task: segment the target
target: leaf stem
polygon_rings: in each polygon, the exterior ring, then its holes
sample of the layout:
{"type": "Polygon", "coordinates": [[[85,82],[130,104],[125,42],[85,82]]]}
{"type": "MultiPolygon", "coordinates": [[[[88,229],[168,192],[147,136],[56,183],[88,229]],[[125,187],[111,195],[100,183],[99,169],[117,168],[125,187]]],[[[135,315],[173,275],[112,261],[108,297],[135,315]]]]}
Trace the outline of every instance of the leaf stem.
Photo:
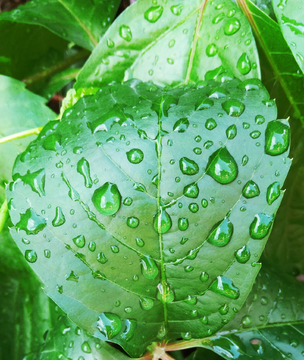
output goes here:
{"type": "Polygon", "coordinates": [[[10,141],[26,137],[32,135],[38,135],[43,127],[39,127],[35,128],[17,133],[0,138],[0,145],[10,141]]]}
{"type": "Polygon", "coordinates": [[[7,200],[5,200],[0,209],[0,233],[1,233],[8,217],[8,209],[7,200]]]}
{"type": "Polygon", "coordinates": [[[42,80],[46,79],[60,72],[61,71],[66,69],[72,65],[76,62],[82,59],[87,58],[90,54],[91,53],[87,50],[83,49],[72,56],[52,66],[36,74],[31,77],[23,79],[23,81],[26,85],[27,87],[42,80]]]}
{"type": "Polygon", "coordinates": [[[182,341],[170,343],[169,344],[165,346],[165,350],[168,351],[174,351],[192,348],[200,345],[207,339],[193,339],[195,340],[186,341],[182,341]]]}

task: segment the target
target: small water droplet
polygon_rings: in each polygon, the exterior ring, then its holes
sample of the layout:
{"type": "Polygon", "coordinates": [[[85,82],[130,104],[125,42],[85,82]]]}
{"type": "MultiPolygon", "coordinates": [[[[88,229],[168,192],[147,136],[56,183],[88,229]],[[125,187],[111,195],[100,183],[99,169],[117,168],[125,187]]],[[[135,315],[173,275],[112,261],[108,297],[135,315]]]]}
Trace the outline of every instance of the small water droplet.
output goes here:
{"type": "Polygon", "coordinates": [[[202,272],[200,276],[200,280],[203,282],[206,282],[209,278],[209,274],[206,272],[202,272]]]}
{"type": "Polygon", "coordinates": [[[168,232],[172,225],[172,221],[170,216],[165,210],[161,208],[159,212],[154,216],[154,228],[156,232],[161,233],[163,233],[168,232]]]}
{"type": "Polygon", "coordinates": [[[280,195],[280,182],[275,182],[270,185],[269,185],[267,189],[267,193],[266,198],[269,205],[271,205],[280,195]]]}
{"type": "Polygon", "coordinates": [[[213,118],[208,118],[210,119],[207,119],[205,124],[205,128],[209,130],[212,130],[217,127],[217,123],[216,122],[213,118]]]}
{"type": "Polygon", "coordinates": [[[121,27],[120,25],[119,31],[119,35],[120,35],[122,39],[127,40],[125,41],[130,42],[132,39],[132,33],[130,27],[126,25],[122,25],[121,27]]]}
{"type": "Polygon", "coordinates": [[[244,155],[242,159],[242,166],[244,166],[248,163],[249,159],[247,155],[244,155]]]}
{"type": "Polygon", "coordinates": [[[102,252],[100,252],[97,256],[98,263],[99,261],[101,264],[105,264],[108,260],[104,253],[102,252]]]}
{"type": "Polygon", "coordinates": [[[245,245],[239,249],[235,252],[235,256],[238,262],[244,264],[242,263],[246,263],[250,258],[250,251],[247,245],[245,245]]]}
{"type": "Polygon", "coordinates": [[[25,258],[28,262],[32,263],[36,262],[38,257],[36,252],[33,250],[26,250],[25,253],[25,258]]]}
{"type": "Polygon", "coordinates": [[[213,43],[209,44],[206,48],[206,55],[210,57],[212,57],[216,55],[218,51],[218,46],[217,48],[216,44],[213,43]]]}
{"type": "Polygon", "coordinates": [[[229,305],[227,304],[225,304],[219,308],[219,312],[221,315],[225,315],[227,314],[229,310],[229,305]]]}
{"type": "Polygon", "coordinates": [[[169,41],[168,46],[170,48],[172,48],[175,44],[175,40],[173,39],[169,41]]]}
{"type": "Polygon", "coordinates": [[[144,155],[142,151],[139,149],[135,148],[133,149],[132,149],[126,153],[128,159],[130,163],[134,164],[138,164],[143,161],[144,155]]]}
{"type": "Polygon", "coordinates": [[[171,289],[169,285],[167,285],[167,284],[163,286],[160,282],[157,286],[158,289],[157,298],[159,300],[163,303],[167,303],[168,304],[174,301],[175,296],[173,290],[171,289]]]}
{"type": "Polygon", "coordinates": [[[49,150],[57,152],[60,150],[62,141],[61,136],[59,133],[52,133],[45,137],[45,138],[43,141],[42,146],[45,150],[49,150]]]}
{"type": "Polygon", "coordinates": [[[121,320],[117,315],[110,313],[101,313],[99,316],[97,323],[97,327],[100,332],[105,336],[107,340],[109,340],[113,338],[120,332],[122,327],[121,320]]]}
{"type": "Polygon", "coordinates": [[[257,196],[260,194],[260,190],[258,186],[254,181],[250,180],[245,184],[244,188],[243,186],[242,195],[246,198],[252,198],[257,196]]]}
{"type": "Polygon", "coordinates": [[[133,319],[126,319],[124,322],[125,328],[122,334],[121,333],[121,338],[125,340],[125,341],[129,341],[134,336],[135,330],[137,326],[137,321],[133,319]]]}
{"type": "Polygon", "coordinates": [[[226,135],[229,140],[234,139],[237,134],[237,128],[235,124],[234,124],[230,126],[226,129],[226,135]]]}
{"type": "Polygon", "coordinates": [[[146,10],[144,14],[144,18],[151,23],[155,23],[161,16],[163,12],[163,7],[159,5],[160,6],[153,6],[146,10]]]}
{"type": "Polygon", "coordinates": [[[196,136],[194,140],[197,142],[200,142],[202,140],[201,136],[197,135],[199,136],[196,136]]]}
{"type": "Polygon", "coordinates": [[[186,197],[193,198],[197,198],[199,194],[199,189],[196,183],[192,183],[184,187],[183,193],[186,197]]]}
{"type": "Polygon", "coordinates": [[[74,238],[73,237],[73,241],[74,243],[77,247],[82,248],[85,246],[85,239],[84,235],[80,235],[78,236],[74,238]]]}
{"type": "Polygon", "coordinates": [[[66,278],[67,281],[71,281],[78,282],[79,278],[80,277],[76,275],[74,271],[71,271],[70,273],[66,278]]]}
{"type": "Polygon", "coordinates": [[[49,249],[45,249],[44,251],[44,255],[46,258],[50,258],[51,256],[51,251],[49,249]]]}
{"type": "Polygon", "coordinates": [[[254,239],[263,239],[268,233],[273,222],[273,216],[263,213],[258,213],[260,214],[256,214],[254,219],[250,226],[250,236],[254,239]]]}
{"type": "Polygon", "coordinates": [[[95,207],[102,215],[106,215],[108,216],[113,215],[117,213],[120,207],[121,201],[121,195],[117,187],[117,185],[110,182],[105,182],[102,186],[95,190],[92,197],[92,201],[95,207]]]}
{"type": "Polygon", "coordinates": [[[119,251],[119,247],[115,245],[113,245],[112,244],[111,249],[113,253],[118,253],[119,251]]]}
{"type": "Polygon", "coordinates": [[[208,98],[204,98],[206,99],[200,100],[196,103],[195,109],[198,110],[204,110],[209,109],[214,105],[214,101],[208,98]]]}
{"type": "Polygon", "coordinates": [[[240,30],[241,25],[238,19],[234,18],[230,18],[226,23],[224,27],[224,31],[225,35],[230,36],[234,34],[240,30]]]}
{"type": "Polygon", "coordinates": [[[202,207],[205,208],[208,206],[208,201],[206,199],[202,199],[201,202],[202,207]]]}
{"type": "Polygon", "coordinates": [[[224,102],[221,105],[224,111],[230,116],[234,117],[238,117],[243,113],[245,109],[245,105],[243,103],[238,100],[228,100],[224,102]]]}
{"type": "Polygon", "coordinates": [[[250,128],[250,124],[246,122],[243,122],[243,128],[245,129],[249,129],[250,128]]]}
{"type": "Polygon", "coordinates": [[[183,157],[179,160],[179,164],[181,172],[186,175],[194,175],[198,173],[199,171],[199,167],[197,163],[193,160],[190,159],[186,157],[183,157]]]}
{"type": "Polygon", "coordinates": [[[208,161],[206,174],[212,177],[213,179],[221,184],[226,184],[230,183],[235,180],[238,174],[238,168],[236,163],[234,159],[227,149],[224,147],[217,150],[210,156],[208,161]]]}
{"type": "Polygon", "coordinates": [[[236,299],[239,297],[240,293],[239,289],[235,287],[235,286],[232,281],[224,276],[218,276],[216,280],[212,283],[209,289],[214,292],[216,293],[232,299],[236,299]]]}
{"type": "Polygon", "coordinates": [[[178,221],[178,226],[179,230],[183,231],[187,230],[187,229],[189,226],[189,222],[187,218],[179,218],[178,221]]]}
{"type": "Polygon", "coordinates": [[[204,147],[205,149],[209,149],[213,144],[213,142],[209,140],[204,143],[204,147]]]}
{"type": "Polygon", "coordinates": [[[126,197],[123,202],[124,205],[129,206],[133,203],[133,199],[129,197],[126,197]]]}
{"type": "Polygon", "coordinates": [[[94,241],[90,241],[88,245],[88,249],[92,252],[94,252],[96,249],[96,243],[94,241]]]}
{"type": "Polygon", "coordinates": [[[132,228],[136,228],[139,224],[139,219],[137,217],[131,216],[132,217],[128,217],[127,220],[127,225],[132,228]]]}
{"type": "Polygon", "coordinates": [[[188,207],[191,212],[194,213],[198,212],[199,208],[199,205],[195,203],[190,203],[188,207]]]}
{"type": "Polygon", "coordinates": [[[152,309],[154,305],[154,301],[152,299],[148,298],[146,298],[142,297],[141,299],[140,297],[140,306],[141,306],[143,310],[148,310],[152,309]]]}
{"type": "Polygon", "coordinates": [[[258,125],[260,125],[264,123],[265,122],[265,118],[261,115],[257,115],[255,118],[255,123],[258,125]]]}
{"type": "Polygon", "coordinates": [[[66,220],[62,210],[61,207],[57,206],[56,209],[55,217],[52,221],[52,225],[55,227],[56,227],[60,226],[64,224],[66,220]]]}
{"type": "Polygon", "coordinates": [[[289,126],[279,121],[274,120],[268,123],[265,134],[265,153],[269,155],[276,156],[281,154],[287,150],[289,146],[290,132],[289,126]]]}
{"type": "Polygon", "coordinates": [[[175,123],[173,127],[173,131],[177,131],[177,132],[181,133],[185,132],[188,128],[189,126],[189,122],[187,118],[182,118],[175,122],[175,123]]]}
{"type": "Polygon", "coordinates": [[[155,279],[157,276],[159,272],[158,268],[155,262],[149,255],[146,255],[141,257],[142,270],[142,274],[148,279],[155,279]]]}
{"type": "Polygon", "coordinates": [[[189,239],[186,237],[182,237],[181,241],[180,242],[182,245],[186,243],[189,239]]]}
{"type": "Polygon", "coordinates": [[[81,174],[84,177],[85,187],[90,188],[91,188],[93,184],[90,174],[90,167],[88,161],[84,158],[83,158],[79,160],[77,164],[77,172],[81,174]]]}
{"type": "Polygon", "coordinates": [[[246,75],[247,74],[251,71],[251,63],[249,58],[247,54],[245,53],[243,53],[240,57],[237,62],[237,68],[242,75],[246,75]]]}
{"type": "MultiPolygon", "coordinates": [[[[251,339],[250,342],[252,346],[252,347],[256,352],[256,353],[260,355],[264,355],[265,350],[265,346],[262,340],[258,339],[251,339]]],[[[245,318],[245,322],[246,324],[246,320],[245,318]]]]}
{"type": "Polygon", "coordinates": [[[248,327],[251,326],[252,322],[252,318],[249,316],[247,315],[243,317],[242,320],[242,324],[244,327],[248,327]]]}
{"type": "Polygon", "coordinates": [[[170,7],[172,14],[173,14],[177,16],[181,15],[183,9],[183,5],[180,4],[176,5],[171,6],[171,9],[170,7]]]}
{"type": "Polygon", "coordinates": [[[217,223],[212,229],[207,239],[208,242],[213,245],[221,247],[227,245],[228,243],[231,239],[233,232],[233,225],[229,219],[230,218],[225,218],[225,219],[217,223]]]}

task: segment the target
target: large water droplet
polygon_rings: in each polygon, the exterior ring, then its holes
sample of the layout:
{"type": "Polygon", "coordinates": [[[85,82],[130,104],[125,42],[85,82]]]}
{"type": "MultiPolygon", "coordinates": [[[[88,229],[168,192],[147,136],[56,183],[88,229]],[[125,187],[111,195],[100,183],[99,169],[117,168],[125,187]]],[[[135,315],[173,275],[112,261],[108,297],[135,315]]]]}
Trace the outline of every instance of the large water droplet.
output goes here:
{"type": "Polygon", "coordinates": [[[152,111],[153,109],[157,114],[160,119],[162,116],[168,117],[168,112],[171,107],[176,105],[178,102],[178,98],[174,96],[167,94],[166,94],[156,98],[153,102],[151,107],[152,111]]]}
{"type": "Polygon", "coordinates": [[[260,194],[260,190],[258,186],[254,181],[250,180],[245,184],[244,188],[243,186],[242,195],[246,198],[252,198],[257,196],[260,194]]]}
{"type": "Polygon", "coordinates": [[[124,321],[125,329],[121,335],[121,338],[125,340],[125,341],[129,341],[134,335],[137,324],[137,321],[133,319],[127,319],[124,321]]]}
{"type": "Polygon", "coordinates": [[[229,218],[225,218],[225,219],[215,225],[211,231],[207,239],[208,242],[213,245],[221,247],[226,245],[231,239],[233,232],[233,225],[229,218]]]}
{"type": "Polygon", "coordinates": [[[192,183],[184,187],[183,193],[186,197],[193,198],[197,198],[199,194],[199,189],[196,183],[192,183]]]}
{"type": "Polygon", "coordinates": [[[268,123],[267,128],[265,134],[265,153],[274,156],[279,155],[286,151],[289,146],[290,132],[290,128],[285,124],[279,121],[274,120],[268,123]]]}
{"type": "Polygon", "coordinates": [[[74,238],[73,237],[73,241],[77,247],[82,248],[85,246],[85,239],[84,235],[80,235],[78,236],[74,238]]]}
{"type": "Polygon", "coordinates": [[[60,226],[64,224],[66,220],[62,210],[61,207],[57,206],[56,209],[55,217],[52,221],[52,225],[55,227],[56,227],[60,226]]]}
{"type": "Polygon", "coordinates": [[[273,216],[263,213],[258,213],[260,214],[256,214],[254,219],[250,226],[250,236],[254,239],[263,239],[268,233],[270,229],[273,222],[273,216]]]}
{"type": "Polygon", "coordinates": [[[15,180],[14,181],[19,177],[23,182],[31,187],[32,191],[36,192],[40,197],[45,195],[45,169],[41,169],[37,171],[32,173],[29,170],[26,175],[21,176],[20,174],[14,174],[13,179],[15,180]]]}
{"type": "Polygon", "coordinates": [[[275,182],[270,185],[269,185],[267,189],[267,193],[266,198],[269,205],[271,205],[280,195],[280,182],[275,182]]]}
{"type": "Polygon", "coordinates": [[[206,129],[211,130],[212,130],[217,127],[217,123],[216,122],[213,118],[209,118],[208,120],[207,118],[205,125],[206,129]]]}
{"type": "Polygon", "coordinates": [[[171,227],[172,225],[172,221],[170,216],[165,210],[161,208],[159,212],[154,217],[154,229],[159,233],[164,233],[168,231],[171,227]]]}
{"type": "Polygon", "coordinates": [[[97,327],[100,332],[109,340],[116,336],[121,330],[122,327],[121,320],[118,316],[112,313],[101,313],[99,316],[97,323],[97,327]]]}
{"type": "Polygon", "coordinates": [[[235,180],[238,174],[238,168],[236,163],[234,159],[227,149],[224,147],[215,151],[210,157],[207,165],[207,169],[206,173],[210,176],[216,181],[222,184],[226,184],[230,183],[235,180]]]}
{"type": "Polygon", "coordinates": [[[240,293],[239,289],[234,285],[232,281],[224,276],[218,276],[216,280],[212,283],[209,289],[214,292],[232,299],[236,299],[239,297],[240,293]]]}
{"type": "Polygon", "coordinates": [[[117,185],[110,182],[105,182],[102,186],[95,190],[92,197],[92,201],[96,209],[103,215],[111,215],[115,214],[119,210],[121,202],[121,195],[117,187],[117,185]]]}
{"type": "Polygon", "coordinates": [[[25,258],[28,262],[33,263],[37,261],[37,253],[33,250],[26,250],[25,253],[25,258]]]}
{"type": "Polygon", "coordinates": [[[189,126],[189,122],[187,118],[182,118],[175,122],[175,123],[173,127],[173,131],[178,131],[176,132],[182,133],[186,131],[189,126]]]}
{"type": "Polygon", "coordinates": [[[77,164],[77,172],[81,174],[84,177],[85,187],[90,188],[91,188],[93,184],[90,174],[90,167],[88,161],[84,158],[83,158],[79,160],[77,164]]]}
{"type": "Polygon", "coordinates": [[[144,155],[144,153],[139,149],[136,148],[132,149],[126,153],[128,160],[133,164],[138,164],[143,161],[144,155]]]}
{"type": "Polygon", "coordinates": [[[187,230],[187,229],[189,226],[189,222],[187,218],[179,218],[178,221],[178,226],[179,230],[183,231],[187,230]]]}
{"type": "Polygon", "coordinates": [[[132,33],[130,27],[126,25],[122,25],[121,27],[120,25],[119,31],[119,35],[125,40],[129,42],[132,40],[132,33]]]}
{"type": "Polygon", "coordinates": [[[243,113],[245,109],[245,105],[243,103],[238,100],[227,100],[221,104],[224,111],[230,116],[234,117],[238,117],[243,113]]]}
{"type": "Polygon", "coordinates": [[[52,133],[44,138],[42,145],[45,150],[57,151],[61,148],[61,144],[62,140],[61,139],[61,135],[57,133],[52,133]]]}
{"type": "Polygon", "coordinates": [[[234,139],[237,134],[237,128],[235,124],[234,124],[230,126],[226,129],[226,135],[229,140],[234,139]]]}
{"type": "Polygon", "coordinates": [[[20,221],[16,224],[16,228],[18,231],[22,230],[26,232],[27,235],[34,235],[43,230],[47,224],[46,220],[35,212],[33,208],[28,208],[24,214],[20,214],[20,221]]]}
{"type": "Polygon", "coordinates": [[[204,98],[206,99],[200,100],[196,103],[195,108],[197,110],[203,110],[211,108],[214,104],[214,101],[208,98],[204,98]]]}
{"type": "Polygon", "coordinates": [[[248,74],[251,70],[251,63],[249,58],[247,54],[245,53],[243,53],[238,60],[237,64],[237,68],[242,75],[244,75],[248,74]]]}
{"type": "Polygon", "coordinates": [[[91,348],[88,342],[86,341],[84,341],[81,346],[82,351],[85,353],[91,353],[91,348]]]}
{"type": "Polygon", "coordinates": [[[152,299],[148,298],[146,298],[142,297],[141,299],[140,297],[140,306],[141,306],[143,310],[148,310],[152,309],[154,305],[154,301],[152,299]]]}
{"type": "Polygon", "coordinates": [[[224,33],[228,36],[230,36],[236,33],[240,29],[241,25],[238,19],[234,18],[232,18],[227,21],[224,27],[224,33]]]}
{"type": "Polygon", "coordinates": [[[160,282],[157,287],[158,288],[157,299],[164,303],[170,303],[173,301],[174,301],[175,296],[173,291],[167,283],[164,287],[160,282]]]}
{"type": "Polygon", "coordinates": [[[186,157],[182,157],[179,161],[179,164],[181,172],[186,175],[194,175],[198,173],[199,172],[199,168],[198,164],[194,161],[186,157]]]}
{"type": "Polygon", "coordinates": [[[149,255],[144,255],[146,256],[141,257],[142,270],[142,274],[148,279],[154,279],[158,274],[158,268],[155,262],[149,255]]]}
{"type": "Polygon", "coordinates": [[[247,245],[244,245],[243,247],[239,249],[235,252],[235,256],[238,262],[241,263],[246,263],[250,258],[250,251],[247,245]]]}
{"type": "Polygon", "coordinates": [[[155,23],[161,16],[163,12],[163,7],[159,5],[160,6],[153,6],[146,10],[144,14],[144,18],[151,23],[155,23]]]}

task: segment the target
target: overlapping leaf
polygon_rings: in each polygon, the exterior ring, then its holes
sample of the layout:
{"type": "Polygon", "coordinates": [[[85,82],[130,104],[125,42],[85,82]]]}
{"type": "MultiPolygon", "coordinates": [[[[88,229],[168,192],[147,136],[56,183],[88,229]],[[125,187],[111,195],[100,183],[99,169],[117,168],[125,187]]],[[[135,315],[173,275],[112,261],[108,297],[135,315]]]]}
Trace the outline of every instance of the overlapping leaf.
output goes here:
{"type": "Polygon", "coordinates": [[[114,18],[119,5],[119,0],[98,0],[94,1],[86,0],[33,0],[18,8],[10,12],[1,13],[0,20],[7,20],[19,23],[27,24],[40,25],[45,27],[66,40],[73,42],[89,50],[94,48],[114,18]]]}
{"type": "Polygon", "coordinates": [[[203,337],[213,334],[233,318],[245,301],[260,267],[257,263],[269,234],[275,213],[282,197],[281,188],[290,164],[287,154],[289,143],[289,127],[285,121],[276,121],[276,106],[258,80],[234,81],[221,84],[212,81],[195,88],[182,88],[165,91],[153,84],[133,80],[122,85],[114,84],[101,88],[95,95],[82,98],[64,114],[62,121],[49,123],[27,150],[18,157],[8,195],[12,221],[15,225],[12,235],[28,261],[46,285],[46,291],[78,325],[97,337],[118,343],[132,356],[139,356],[152,341],[182,337],[186,339],[203,337]]]}
{"type": "Polygon", "coordinates": [[[108,83],[125,79],[136,78],[146,81],[151,81],[160,85],[172,85],[192,83],[205,79],[224,79],[236,77],[243,79],[260,76],[259,61],[254,39],[249,25],[239,8],[229,0],[222,1],[190,0],[187,4],[174,0],[170,0],[161,4],[152,4],[144,0],[138,0],[121,14],[111,26],[95,50],[78,77],[77,87],[98,86],[102,83],[108,83]]]}

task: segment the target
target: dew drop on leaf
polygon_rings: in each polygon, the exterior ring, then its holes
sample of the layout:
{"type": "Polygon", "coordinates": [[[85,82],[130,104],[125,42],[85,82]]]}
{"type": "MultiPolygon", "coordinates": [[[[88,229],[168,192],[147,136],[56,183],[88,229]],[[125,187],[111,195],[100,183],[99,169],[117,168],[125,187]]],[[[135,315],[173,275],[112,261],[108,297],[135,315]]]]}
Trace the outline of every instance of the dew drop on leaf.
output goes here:
{"type": "Polygon", "coordinates": [[[37,193],[40,197],[45,196],[45,171],[44,169],[40,169],[39,171],[33,172],[28,171],[25,175],[21,176],[20,174],[14,174],[13,179],[15,182],[17,178],[19,178],[26,184],[30,186],[33,191],[37,193]]]}
{"type": "Polygon", "coordinates": [[[243,53],[240,57],[237,62],[237,68],[242,75],[246,75],[247,74],[251,71],[251,63],[249,58],[247,54],[245,53],[243,53]]]}
{"type": "Polygon", "coordinates": [[[258,125],[260,125],[264,123],[265,122],[265,118],[261,115],[257,115],[255,118],[255,123],[258,125]]]}
{"type": "Polygon", "coordinates": [[[187,218],[179,218],[178,221],[178,226],[179,230],[183,231],[187,230],[187,229],[189,226],[189,222],[187,218]]]}
{"type": "Polygon", "coordinates": [[[46,258],[50,258],[51,256],[51,251],[49,249],[45,249],[44,251],[44,255],[46,258]]]}
{"type": "Polygon", "coordinates": [[[43,230],[47,224],[45,219],[39,215],[32,208],[28,208],[24,214],[20,214],[20,221],[16,224],[16,228],[18,231],[22,230],[26,232],[27,235],[34,235],[43,230]]]}
{"type": "Polygon", "coordinates": [[[91,350],[91,348],[88,342],[86,341],[84,341],[81,346],[81,350],[85,353],[89,353],[93,352],[91,350]]]}
{"type": "Polygon", "coordinates": [[[126,197],[123,202],[124,205],[129,206],[133,203],[133,199],[129,197],[126,197]]]}
{"type": "Polygon", "coordinates": [[[235,124],[234,124],[230,126],[226,129],[226,135],[229,140],[234,139],[237,134],[237,128],[235,124]]]}
{"type": "Polygon", "coordinates": [[[217,127],[217,123],[216,122],[213,118],[210,118],[206,120],[205,127],[206,129],[211,130],[215,129],[217,127]]]}
{"type": "Polygon", "coordinates": [[[206,272],[202,272],[200,276],[200,280],[203,282],[206,282],[209,278],[209,274],[206,272]]]}
{"type": "Polygon", "coordinates": [[[111,249],[113,253],[118,253],[119,251],[119,247],[115,245],[113,245],[112,244],[111,249]]]}
{"type": "Polygon", "coordinates": [[[261,133],[261,132],[257,130],[250,133],[251,138],[256,139],[260,137],[261,133]]]}
{"type": "Polygon", "coordinates": [[[243,317],[242,320],[242,324],[244,327],[248,327],[251,326],[252,322],[252,318],[248,315],[247,315],[243,317]]]}
{"type": "Polygon", "coordinates": [[[231,239],[233,232],[233,225],[229,218],[225,218],[225,219],[215,225],[211,231],[207,239],[208,242],[213,245],[220,247],[227,245],[228,243],[231,239]]]}
{"type": "Polygon", "coordinates": [[[194,175],[198,173],[199,171],[199,167],[197,163],[193,160],[190,159],[186,157],[183,157],[179,160],[179,164],[181,172],[186,175],[194,175]]]}
{"type": "Polygon", "coordinates": [[[224,27],[224,31],[225,35],[230,36],[234,34],[239,30],[241,26],[240,22],[236,18],[232,18],[227,21],[224,27]]]}
{"type": "Polygon", "coordinates": [[[210,176],[216,181],[222,184],[226,184],[230,183],[235,180],[238,174],[238,168],[236,162],[232,156],[226,148],[226,146],[215,151],[210,157],[207,165],[207,169],[206,173],[210,176]]]}
{"type": "Polygon", "coordinates": [[[265,134],[265,153],[269,155],[276,156],[281,154],[287,150],[289,146],[290,130],[288,126],[279,121],[274,120],[268,123],[265,134]]]}
{"type": "Polygon", "coordinates": [[[206,199],[202,199],[201,202],[202,207],[205,208],[208,206],[208,201],[206,199]]]}
{"type": "Polygon", "coordinates": [[[154,228],[156,232],[160,233],[164,233],[168,231],[171,227],[172,225],[172,221],[170,216],[165,210],[161,208],[159,212],[154,216],[154,228]]]}
{"type": "Polygon", "coordinates": [[[193,198],[197,198],[199,194],[199,189],[196,183],[192,183],[184,187],[183,193],[186,197],[193,198]]]}
{"type": "Polygon", "coordinates": [[[254,239],[263,239],[268,233],[273,222],[273,216],[264,213],[260,213],[255,215],[255,217],[253,221],[250,225],[250,230],[249,228],[250,236],[254,239]]]}
{"type": "Polygon", "coordinates": [[[170,303],[174,301],[175,296],[173,291],[168,284],[164,286],[160,283],[157,287],[158,288],[157,299],[164,303],[170,303]]]}
{"type": "Polygon", "coordinates": [[[172,7],[170,9],[172,13],[173,14],[177,16],[181,15],[183,9],[183,5],[179,4],[177,5],[170,6],[172,7]]]}
{"type": "Polygon", "coordinates": [[[55,227],[56,227],[60,226],[64,224],[66,220],[62,210],[61,207],[57,206],[56,208],[56,212],[55,217],[52,221],[52,225],[55,227]]]}
{"type": "Polygon", "coordinates": [[[80,235],[74,238],[73,239],[74,244],[78,247],[81,248],[83,248],[84,247],[86,242],[85,243],[85,239],[84,235],[80,235]]]}
{"type": "Polygon", "coordinates": [[[26,250],[25,253],[25,258],[28,262],[33,263],[37,261],[37,253],[33,250],[26,250]]]}
{"type": "Polygon", "coordinates": [[[67,281],[71,281],[78,282],[79,277],[73,272],[75,271],[71,271],[70,273],[66,278],[67,281]]]}
{"type": "Polygon", "coordinates": [[[137,321],[133,319],[126,319],[124,322],[125,329],[124,330],[122,334],[121,333],[121,338],[125,340],[125,341],[129,341],[134,336],[135,330],[137,326],[137,321]]]}
{"type": "Polygon", "coordinates": [[[163,12],[163,7],[159,5],[160,6],[153,6],[146,10],[144,14],[144,18],[151,23],[155,23],[161,16],[163,12]]]}
{"type": "Polygon", "coordinates": [[[244,166],[248,163],[249,159],[247,155],[244,155],[242,158],[242,166],[244,166]]]}
{"type": "Polygon", "coordinates": [[[216,45],[217,44],[212,43],[210,44],[206,47],[206,55],[210,57],[212,57],[216,55],[218,51],[218,49],[216,45]]]}
{"type": "Polygon", "coordinates": [[[77,162],[77,172],[82,175],[84,179],[85,187],[90,188],[91,188],[93,184],[90,174],[90,167],[88,162],[84,157],[77,162]]]}
{"type": "Polygon", "coordinates": [[[267,201],[267,202],[270,206],[280,195],[280,182],[275,182],[268,186],[267,191],[266,197],[267,201]]]}
{"type": "Polygon", "coordinates": [[[221,104],[224,111],[230,116],[234,117],[238,117],[243,113],[245,109],[245,105],[243,103],[238,100],[227,100],[221,104]]]}
{"type": "Polygon", "coordinates": [[[173,126],[173,131],[176,131],[180,133],[184,133],[188,128],[189,126],[189,122],[187,118],[182,118],[175,122],[175,124],[173,126]]]}
{"type": "Polygon", "coordinates": [[[237,250],[235,253],[236,260],[240,263],[246,263],[250,258],[250,251],[247,245],[244,245],[244,246],[237,250]]]}
{"type": "Polygon", "coordinates": [[[136,149],[131,149],[130,151],[126,153],[128,161],[133,164],[138,164],[143,161],[144,156],[143,152],[139,149],[134,148],[136,149]]]}
{"type": "Polygon", "coordinates": [[[88,249],[92,252],[94,252],[96,249],[96,243],[94,241],[90,241],[88,245],[88,249]]]}
{"type": "Polygon", "coordinates": [[[141,257],[142,270],[142,274],[148,279],[153,279],[157,276],[159,271],[157,266],[155,262],[149,255],[146,255],[141,257]]]}
{"type": "Polygon", "coordinates": [[[195,109],[198,110],[204,110],[209,109],[214,105],[214,101],[208,98],[204,98],[206,99],[201,100],[196,103],[195,109]]]}
{"type": "Polygon", "coordinates": [[[262,340],[260,339],[251,339],[250,342],[252,347],[255,351],[256,353],[260,355],[264,355],[265,350],[265,346],[262,340]]]}
{"type": "Polygon", "coordinates": [[[239,289],[235,287],[235,286],[232,281],[224,276],[218,276],[216,280],[212,283],[209,289],[214,292],[216,293],[232,299],[236,299],[239,297],[240,293],[239,289]]]}
{"type": "Polygon", "coordinates": [[[46,137],[43,141],[42,146],[45,150],[49,150],[57,152],[60,149],[62,141],[60,134],[56,133],[52,133],[46,137]]]}
{"type": "Polygon", "coordinates": [[[149,298],[147,298],[141,297],[140,300],[140,306],[141,306],[143,310],[149,310],[153,308],[154,304],[153,300],[149,298]]]}
{"type": "Polygon", "coordinates": [[[209,140],[210,141],[206,141],[204,144],[204,148],[206,149],[209,149],[213,144],[213,142],[209,140]]]}
{"type": "Polygon", "coordinates": [[[227,314],[229,310],[229,305],[227,304],[225,304],[219,308],[219,312],[221,315],[225,315],[227,314]]]}
{"type": "Polygon", "coordinates": [[[137,217],[131,216],[132,217],[128,217],[127,220],[127,225],[131,228],[136,228],[139,224],[139,219],[137,217]]]}
{"type": "Polygon", "coordinates": [[[137,246],[142,247],[145,245],[144,241],[140,238],[139,237],[135,239],[137,246]]]}
{"type": "Polygon", "coordinates": [[[121,330],[122,326],[121,319],[116,315],[112,313],[101,313],[99,316],[97,323],[97,327],[100,332],[105,336],[107,340],[109,340],[116,336],[121,330]]]}
{"type": "Polygon", "coordinates": [[[242,195],[246,198],[252,198],[257,196],[260,194],[260,190],[258,186],[254,181],[250,180],[245,184],[244,188],[243,186],[242,195]]]}
{"type": "Polygon", "coordinates": [[[132,39],[132,33],[130,27],[126,25],[121,25],[119,29],[119,33],[120,37],[128,42],[130,42],[132,39]]]}
{"type": "Polygon", "coordinates": [[[194,213],[198,212],[199,208],[199,205],[195,203],[190,203],[188,207],[191,212],[194,213]]]}
{"type": "Polygon", "coordinates": [[[121,195],[117,187],[117,185],[110,182],[105,182],[102,186],[95,190],[92,197],[92,201],[96,209],[103,215],[114,215],[119,210],[121,202],[121,195]]]}
{"type": "Polygon", "coordinates": [[[102,263],[100,264],[105,264],[108,260],[104,253],[102,252],[100,252],[97,257],[98,262],[102,263]]]}

